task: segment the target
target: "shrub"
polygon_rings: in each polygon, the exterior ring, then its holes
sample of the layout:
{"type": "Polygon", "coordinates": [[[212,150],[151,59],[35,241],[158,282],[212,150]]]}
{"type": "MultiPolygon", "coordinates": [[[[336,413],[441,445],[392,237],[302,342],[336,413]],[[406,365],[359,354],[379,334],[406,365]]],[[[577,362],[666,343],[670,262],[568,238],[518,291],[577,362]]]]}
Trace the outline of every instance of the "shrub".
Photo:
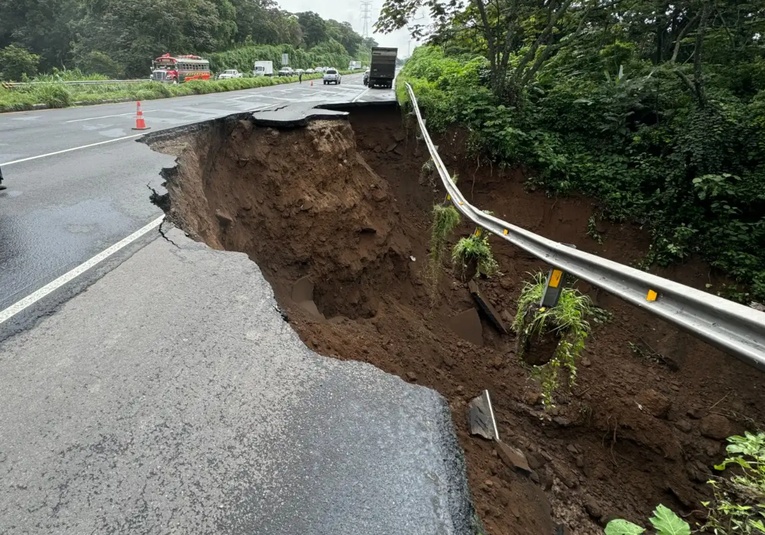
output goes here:
{"type": "Polygon", "coordinates": [[[31,77],[36,75],[41,57],[23,48],[14,45],[10,45],[0,50],[0,79],[20,81],[27,77],[31,77]]]}
{"type": "Polygon", "coordinates": [[[765,433],[746,433],[742,436],[732,436],[728,438],[727,455],[723,463],[714,467],[721,471],[733,467],[734,471],[730,478],[716,477],[708,482],[713,488],[713,501],[703,504],[709,508],[709,516],[705,529],[717,535],[731,535],[738,534],[745,535],[765,533],[765,433]]]}
{"type": "MultiPolygon", "coordinates": [[[[690,535],[691,531],[688,523],[684,521],[668,508],[660,504],[655,510],[653,515],[649,520],[657,535],[690,535]]],[[[605,535],[637,535],[645,533],[645,529],[628,521],[621,519],[616,519],[609,522],[605,529],[605,535]]]]}
{"type": "Polygon", "coordinates": [[[69,107],[72,102],[71,94],[66,87],[61,85],[52,84],[50,85],[43,85],[38,90],[38,97],[40,101],[51,108],[62,108],[69,107]]]}
{"type": "Polygon", "coordinates": [[[436,294],[442,266],[443,258],[443,254],[445,250],[448,238],[460,222],[460,215],[456,209],[451,205],[445,206],[436,204],[433,208],[433,222],[431,230],[431,235],[429,257],[429,267],[431,282],[431,302],[435,303],[436,294]]]}
{"type": "Polygon", "coordinates": [[[452,259],[455,267],[465,281],[476,275],[482,275],[488,277],[496,273],[498,269],[498,264],[494,258],[490,247],[488,235],[482,235],[479,229],[468,237],[461,238],[454,247],[452,253],[452,259]]]}
{"type": "Polygon", "coordinates": [[[551,337],[554,342],[549,361],[535,366],[535,370],[539,375],[542,388],[542,396],[544,407],[551,407],[554,403],[554,394],[560,384],[560,372],[565,370],[570,385],[574,384],[577,374],[577,363],[585,346],[585,342],[590,332],[590,326],[587,320],[592,314],[592,307],[590,299],[574,289],[564,288],[556,306],[547,308],[539,307],[546,285],[546,277],[541,272],[534,276],[531,282],[527,282],[522,289],[515,320],[512,326],[518,337],[518,345],[517,356],[523,359],[531,344],[540,342],[546,337],[551,337]]]}

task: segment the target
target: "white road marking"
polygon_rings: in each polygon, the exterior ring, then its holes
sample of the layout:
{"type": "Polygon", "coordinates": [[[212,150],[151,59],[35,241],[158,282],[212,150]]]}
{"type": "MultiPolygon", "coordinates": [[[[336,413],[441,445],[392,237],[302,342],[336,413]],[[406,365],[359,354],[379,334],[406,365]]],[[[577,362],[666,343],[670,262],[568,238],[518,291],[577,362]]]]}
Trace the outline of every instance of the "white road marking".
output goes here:
{"type": "Polygon", "coordinates": [[[352,103],[357,101],[369,91],[369,88],[364,89],[364,90],[351,100],[352,103]]]}
{"type": "Polygon", "coordinates": [[[0,166],[6,166],[30,161],[75,151],[102,145],[135,138],[145,134],[141,133],[140,134],[136,134],[108,140],[100,142],[85,145],[62,150],[49,153],[11,161],[0,163],[0,166]]]}
{"type": "MultiPolygon", "coordinates": [[[[136,112],[127,112],[129,113],[116,114],[85,118],[81,119],[71,120],[65,121],[65,123],[72,123],[83,122],[102,119],[134,115],[136,112]]],[[[143,111],[146,113],[146,110],[143,111]]]]}
{"type": "Polygon", "coordinates": [[[17,314],[63,286],[93,267],[160,225],[165,216],[162,216],[88,260],[26,297],[0,312],[0,325],[17,314]]]}

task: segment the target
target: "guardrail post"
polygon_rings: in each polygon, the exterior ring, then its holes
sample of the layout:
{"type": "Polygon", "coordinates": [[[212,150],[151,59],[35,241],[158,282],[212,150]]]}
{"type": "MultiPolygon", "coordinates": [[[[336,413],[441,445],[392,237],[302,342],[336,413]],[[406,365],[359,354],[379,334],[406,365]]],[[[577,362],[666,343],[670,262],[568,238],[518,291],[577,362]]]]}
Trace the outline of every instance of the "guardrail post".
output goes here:
{"type": "MultiPolygon", "coordinates": [[[[545,289],[539,304],[540,308],[551,308],[556,307],[566,283],[567,273],[561,269],[553,267],[548,273],[546,281],[545,289]]],[[[565,244],[572,248],[576,248],[575,244],[565,244]]]]}
{"type": "Polygon", "coordinates": [[[567,274],[563,271],[553,267],[549,272],[546,281],[546,286],[539,304],[540,308],[552,308],[557,305],[562,292],[567,274]]]}

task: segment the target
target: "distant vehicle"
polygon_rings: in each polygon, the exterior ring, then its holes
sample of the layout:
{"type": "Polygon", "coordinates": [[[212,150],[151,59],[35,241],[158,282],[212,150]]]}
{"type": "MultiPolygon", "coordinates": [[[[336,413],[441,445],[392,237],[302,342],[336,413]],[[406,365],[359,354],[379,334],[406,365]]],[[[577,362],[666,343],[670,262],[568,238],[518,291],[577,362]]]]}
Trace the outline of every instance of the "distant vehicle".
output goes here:
{"type": "Polygon", "coordinates": [[[363,85],[367,86],[369,81],[370,70],[368,69],[364,72],[363,77],[363,85]]]}
{"type": "Polygon", "coordinates": [[[342,75],[334,68],[330,68],[326,70],[326,71],[323,77],[323,81],[324,85],[331,83],[337,84],[341,84],[342,75]]]}
{"type": "Polygon", "coordinates": [[[305,71],[305,74],[314,74],[315,72],[315,70],[311,68],[310,68],[305,71]]]}
{"type": "Polygon", "coordinates": [[[152,71],[151,80],[159,82],[176,84],[190,81],[203,80],[209,80],[211,76],[209,65],[209,61],[198,56],[190,55],[183,55],[174,57],[169,54],[165,54],[152,61],[152,71]]]}
{"type": "Polygon", "coordinates": [[[274,71],[273,68],[273,61],[255,61],[254,63],[253,76],[273,76],[274,71]]]}
{"type": "Polygon", "coordinates": [[[351,61],[349,65],[349,70],[358,70],[362,68],[361,62],[359,61],[351,61]]]}
{"type": "Polygon", "coordinates": [[[219,80],[239,78],[243,78],[243,74],[238,71],[239,70],[233,69],[228,69],[221,73],[218,77],[219,80]]]}
{"type": "Polygon", "coordinates": [[[323,67],[315,67],[314,70],[317,73],[323,73],[326,69],[323,67]]]}
{"type": "Polygon", "coordinates": [[[397,48],[374,47],[372,50],[372,56],[368,86],[375,87],[392,88],[394,77],[395,79],[397,52],[397,48]]]}
{"type": "Polygon", "coordinates": [[[304,74],[306,71],[303,69],[297,69],[293,72],[298,75],[300,74],[304,74]]]}
{"type": "Polygon", "coordinates": [[[279,77],[280,76],[291,76],[295,74],[294,70],[292,68],[288,67],[282,67],[278,72],[279,77]]]}

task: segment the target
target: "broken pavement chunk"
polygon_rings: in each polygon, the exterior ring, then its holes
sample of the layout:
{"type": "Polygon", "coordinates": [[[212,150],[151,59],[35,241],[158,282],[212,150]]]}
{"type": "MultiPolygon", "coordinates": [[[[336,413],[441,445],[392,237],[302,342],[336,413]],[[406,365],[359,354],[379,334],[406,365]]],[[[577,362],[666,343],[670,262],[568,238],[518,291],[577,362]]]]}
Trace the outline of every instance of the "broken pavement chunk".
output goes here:
{"type": "Polygon", "coordinates": [[[495,327],[503,334],[508,334],[508,331],[500,315],[491,304],[482,294],[477,284],[474,280],[471,280],[468,285],[470,293],[480,308],[495,327]]]}
{"type": "Polygon", "coordinates": [[[524,454],[519,450],[502,442],[498,442],[496,446],[498,455],[509,468],[518,469],[528,474],[532,471],[524,454]]]}
{"type": "Polygon", "coordinates": [[[488,390],[484,390],[482,394],[471,401],[468,406],[468,420],[470,428],[470,433],[474,435],[479,435],[489,440],[499,440],[499,438],[490,397],[488,390]]]}
{"type": "Polygon", "coordinates": [[[226,226],[231,225],[234,221],[232,217],[228,214],[218,209],[215,211],[215,215],[221,225],[226,226]]]}

